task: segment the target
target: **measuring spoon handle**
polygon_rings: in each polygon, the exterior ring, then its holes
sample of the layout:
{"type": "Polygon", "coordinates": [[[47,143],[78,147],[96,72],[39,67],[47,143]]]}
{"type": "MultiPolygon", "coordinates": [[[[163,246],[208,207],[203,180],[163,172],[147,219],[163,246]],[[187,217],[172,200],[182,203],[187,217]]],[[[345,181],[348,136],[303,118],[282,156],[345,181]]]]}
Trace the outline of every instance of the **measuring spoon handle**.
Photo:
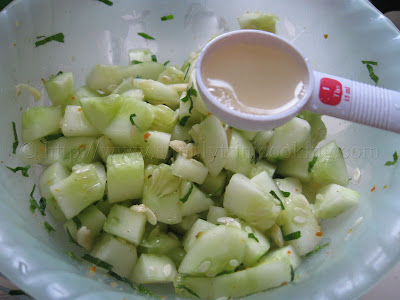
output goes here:
{"type": "Polygon", "coordinates": [[[305,109],[311,111],[322,114],[382,129],[395,132],[400,133],[400,93],[396,91],[386,89],[323,73],[314,71],[314,89],[311,98],[306,105],[305,109]]]}

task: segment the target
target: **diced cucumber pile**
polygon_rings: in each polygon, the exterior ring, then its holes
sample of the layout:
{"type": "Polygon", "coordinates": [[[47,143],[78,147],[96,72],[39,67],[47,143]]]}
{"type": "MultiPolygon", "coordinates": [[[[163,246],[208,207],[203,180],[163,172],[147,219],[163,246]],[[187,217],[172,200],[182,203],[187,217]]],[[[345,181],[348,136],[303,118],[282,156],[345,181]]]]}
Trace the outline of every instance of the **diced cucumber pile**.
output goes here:
{"type": "MultiPolygon", "coordinates": [[[[323,147],[316,148],[326,135],[326,128],[320,115],[305,111],[285,124],[273,130],[251,132],[232,128],[208,112],[196,89],[195,67],[198,54],[192,53],[181,68],[158,63],[150,49],[130,49],[128,66],[95,65],[87,77],[86,84],[76,90],[72,73],[60,73],[44,82],[52,106],[30,108],[22,113],[22,138],[25,143],[17,149],[18,157],[27,164],[39,163],[45,167],[38,184],[41,195],[47,200],[47,210],[57,221],[62,222],[70,239],[83,248],[107,270],[125,281],[140,284],[173,283],[178,296],[207,298],[240,297],[290,283],[304,256],[319,249],[322,234],[319,221],[337,216],[359,203],[360,193],[347,188],[348,175],[341,148],[333,141],[323,142],[323,147]]],[[[246,13],[238,19],[241,27],[275,32],[276,16],[260,13],[246,13]]]]}

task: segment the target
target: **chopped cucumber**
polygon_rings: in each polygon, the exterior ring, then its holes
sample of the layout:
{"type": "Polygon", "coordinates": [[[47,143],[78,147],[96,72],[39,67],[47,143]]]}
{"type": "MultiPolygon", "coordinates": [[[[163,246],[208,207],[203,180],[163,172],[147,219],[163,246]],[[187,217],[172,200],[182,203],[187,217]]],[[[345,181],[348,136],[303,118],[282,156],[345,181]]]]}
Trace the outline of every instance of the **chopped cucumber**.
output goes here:
{"type": "Polygon", "coordinates": [[[207,167],[211,175],[216,176],[220,173],[224,166],[226,162],[226,155],[228,147],[228,143],[225,131],[220,121],[215,117],[215,116],[211,115],[199,124],[194,125],[189,132],[198,147],[200,152],[200,156],[204,163],[207,167]]]}
{"type": "Polygon", "coordinates": [[[76,105],[68,105],[66,107],[64,116],[61,122],[61,129],[64,136],[99,136],[101,133],[95,128],[90,124],[83,112],[81,107],[76,105]]]}
{"type": "Polygon", "coordinates": [[[233,129],[231,139],[229,145],[229,149],[227,157],[224,168],[228,170],[236,173],[240,173],[246,176],[248,176],[252,167],[252,162],[255,156],[255,151],[251,143],[246,139],[239,133],[233,129]]]}
{"type": "Polygon", "coordinates": [[[272,177],[274,175],[276,168],[276,166],[267,161],[263,160],[258,160],[256,163],[251,165],[251,168],[249,174],[249,178],[252,178],[257,175],[264,171],[270,176],[272,177]]]}
{"type": "Polygon", "coordinates": [[[248,239],[246,245],[246,249],[245,256],[243,262],[244,267],[248,268],[253,266],[267,253],[270,248],[270,243],[268,239],[261,232],[254,228],[253,228],[244,222],[242,222],[242,228],[248,235],[248,239]]]}
{"type": "Polygon", "coordinates": [[[271,194],[263,192],[258,186],[258,185],[246,177],[240,174],[234,174],[226,188],[223,204],[228,213],[234,215],[238,216],[246,221],[251,225],[262,231],[265,231],[273,225],[281,210],[281,207],[276,202],[271,194]]]}
{"type": "Polygon", "coordinates": [[[171,166],[172,173],[175,175],[195,183],[202,184],[207,176],[208,170],[202,163],[194,159],[187,158],[182,155],[178,155],[174,162],[171,166]]]}
{"type": "Polygon", "coordinates": [[[96,238],[100,233],[106,220],[106,216],[95,206],[91,205],[83,211],[77,216],[72,219],[68,220],[64,225],[64,227],[70,236],[81,246],[87,250],[90,250],[92,247],[96,238]]]}
{"type": "Polygon", "coordinates": [[[167,66],[165,70],[161,72],[158,78],[158,81],[164,84],[174,84],[183,83],[187,81],[187,77],[185,80],[185,73],[178,69],[172,66],[167,66]]]}
{"type": "Polygon", "coordinates": [[[256,150],[260,157],[265,157],[268,147],[273,135],[274,135],[274,131],[272,130],[268,130],[264,131],[258,132],[252,141],[255,149],[256,150]]]}
{"type": "Polygon", "coordinates": [[[165,70],[165,66],[156,62],[150,61],[128,66],[102,65],[98,65],[94,66],[88,75],[86,79],[86,83],[88,87],[94,90],[100,90],[104,92],[112,92],[118,85],[122,83],[123,79],[130,77],[137,78],[138,74],[143,78],[156,80],[161,72],[165,70]]]}
{"type": "Polygon", "coordinates": [[[60,129],[60,123],[62,118],[63,112],[62,107],[32,107],[34,108],[29,108],[21,113],[21,124],[22,140],[25,142],[29,142],[46,136],[51,134],[58,133],[60,129]]]}
{"type": "Polygon", "coordinates": [[[170,225],[171,229],[176,232],[183,235],[184,234],[188,231],[199,218],[200,217],[196,214],[193,215],[182,217],[182,221],[179,223],[178,224],[170,225]]]}
{"type": "Polygon", "coordinates": [[[182,216],[181,207],[182,203],[179,199],[179,195],[178,191],[181,179],[172,174],[170,165],[161,164],[158,166],[149,166],[145,171],[145,180],[142,203],[153,211],[156,216],[158,221],[168,224],[176,224],[181,222],[182,216]]]}
{"type": "Polygon", "coordinates": [[[266,156],[271,162],[275,162],[281,160],[287,159],[299,150],[304,147],[306,143],[310,136],[310,130],[311,128],[308,122],[302,119],[298,118],[293,118],[293,119],[281,126],[275,129],[272,137],[269,143],[266,156]]]}
{"type": "Polygon", "coordinates": [[[134,211],[129,208],[118,205],[114,205],[111,210],[104,225],[103,230],[108,233],[118,236],[134,244],[135,245],[139,245],[142,239],[145,229],[146,222],[146,218],[144,214],[134,211]]]}
{"type": "Polygon", "coordinates": [[[136,247],[122,239],[118,238],[106,233],[104,233],[98,240],[91,252],[91,255],[98,258],[107,263],[113,266],[112,271],[122,277],[128,277],[133,269],[135,265],[137,260],[137,256],[136,247]]]}
{"type": "Polygon", "coordinates": [[[325,184],[333,183],[344,186],[348,185],[349,182],[349,178],[346,165],[344,159],[343,154],[341,150],[338,146],[334,140],[316,151],[316,159],[315,163],[311,169],[311,172],[313,180],[318,183],[325,184]]]}
{"type": "Polygon", "coordinates": [[[307,111],[303,111],[297,116],[305,120],[310,124],[311,128],[310,134],[310,138],[311,148],[315,148],[318,143],[324,139],[325,139],[327,133],[327,129],[323,121],[322,120],[321,115],[313,112],[307,111]]]}
{"type": "Polygon", "coordinates": [[[134,88],[143,90],[144,95],[144,99],[153,105],[162,104],[166,105],[173,109],[179,108],[178,107],[180,99],[178,92],[172,88],[160,82],[148,79],[134,79],[134,88]]]}
{"type": "Polygon", "coordinates": [[[62,73],[55,76],[52,76],[44,83],[48,97],[54,106],[58,106],[61,105],[65,106],[71,104],[77,104],[75,100],[74,94],[75,92],[74,85],[74,81],[72,71],[67,73],[62,73]]]}
{"type": "Polygon", "coordinates": [[[205,179],[202,185],[200,186],[201,190],[208,194],[210,196],[211,194],[213,198],[220,198],[223,193],[227,180],[226,181],[227,176],[226,171],[222,170],[217,176],[214,176],[209,173],[205,179]]]}
{"type": "Polygon", "coordinates": [[[254,183],[258,186],[260,190],[267,194],[271,194],[276,199],[275,195],[279,197],[280,198],[274,200],[278,200],[278,202],[274,201],[279,205],[280,205],[280,203],[279,199],[282,201],[286,201],[284,196],[271,176],[270,176],[264,171],[252,178],[250,181],[254,183]],[[272,190],[275,194],[271,193],[272,190]]]}
{"type": "Polygon", "coordinates": [[[180,101],[179,106],[179,111],[178,115],[179,119],[179,124],[185,126],[185,125],[190,127],[201,122],[202,121],[204,116],[195,108],[194,107],[193,100],[184,102],[185,96],[186,98],[187,92],[185,91],[181,93],[180,99],[183,101],[180,101]]]}
{"type": "Polygon", "coordinates": [[[313,160],[314,153],[308,149],[302,149],[295,154],[295,155],[288,159],[279,162],[277,168],[276,173],[277,173],[283,176],[292,177],[298,178],[301,182],[306,183],[310,182],[312,179],[310,172],[308,171],[309,167],[309,163],[313,160]]]}
{"type": "Polygon", "coordinates": [[[109,155],[114,154],[115,150],[114,146],[111,140],[111,139],[106,136],[103,136],[96,140],[96,146],[97,152],[103,161],[104,162],[106,163],[109,155]]]}
{"type": "Polygon", "coordinates": [[[18,160],[22,163],[26,165],[30,165],[39,164],[44,160],[47,154],[47,148],[45,143],[39,139],[38,139],[23,144],[17,148],[16,153],[18,160]]]}
{"type": "Polygon", "coordinates": [[[238,21],[241,29],[253,29],[266,31],[274,33],[276,33],[276,23],[279,19],[278,17],[272,14],[271,14],[256,12],[252,13],[248,12],[243,14],[238,18],[238,21]]]}
{"type": "Polygon", "coordinates": [[[189,133],[190,127],[186,126],[182,126],[178,124],[176,124],[173,129],[171,135],[171,140],[178,140],[186,142],[190,142],[192,139],[191,135],[189,133]]]}
{"type": "Polygon", "coordinates": [[[52,185],[68,177],[70,173],[64,165],[59,162],[57,162],[45,169],[41,175],[39,181],[39,190],[42,197],[46,198],[47,202],[47,208],[55,219],[60,222],[65,222],[65,217],[63,213],[54,198],[50,188],[52,185]]]}
{"type": "MultiPolygon", "coordinates": [[[[90,89],[88,86],[85,85],[76,90],[75,94],[76,100],[80,100],[81,98],[85,98],[100,97],[101,95],[98,91],[90,89]]],[[[77,104],[79,103],[78,101],[77,104]]]]}
{"type": "Polygon", "coordinates": [[[122,154],[117,154],[109,155],[107,159],[107,176],[108,198],[110,203],[118,202],[130,199],[137,199],[142,198],[143,194],[144,176],[144,163],[143,158],[140,152],[134,152],[136,153],[122,154]]]}
{"type": "Polygon", "coordinates": [[[227,271],[232,271],[242,263],[246,249],[247,234],[243,230],[229,226],[221,225],[206,231],[198,237],[189,250],[183,260],[179,268],[179,273],[194,276],[206,276],[213,277],[222,272],[227,271]]]}
{"type": "Polygon", "coordinates": [[[194,223],[192,227],[190,229],[185,235],[183,239],[183,245],[186,252],[190,250],[192,247],[195,241],[205,232],[216,227],[217,226],[213,224],[208,222],[201,219],[197,219],[194,223]]]}
{"type": "Polygon", "coordinates": [[[54,183],[50,188],[50,190],[61,210],[67,219],[70,219],[80,213],[84,209],[94,202],[102,198],[104,194],[105,186],[105,179],[101,178],[105,175],[104,167],[99,163],[94,163],[96,164],[82,165],[76,169],[66,178],[54,183]],[[104,175],[100,174],[104,171],[104,175]]]}
{"type": "Polygon", "coordinates": [[[171,259],[164,255],[142,254],[139,258],[134,268],[130,277],[134,282],[141,284],[160,283],[173,282],[174,279],[177,273],[176,268],[174,263],[171,259]]]}
{"type": "Polygon", "coordinates": [[[300,265],[302,260],[300,256],[298,255],[297,254],[293,247],[289,245],[273,251],[268,254],[268,256],[271,261],[274,260],[281,260],[285,258],[288,258],[293,269],[296,270],[299,266],[300,265]]]}
{"type": "Polygon", "coordinates": [[[291,177],[285,177],[287,178],[279,179],[275,179],[275,181],[280,191],[292,194],[302,194],[302,185],[298,178],[291,177]]]}
{"type": "Polygon", "coordinates": [[[292,245],[298,255],[303,256],[314,249],[320,243],[321,237],[319,233],[321,230],[316,219],[313,214],[312,208],[305,197],[302,195],[291,195],[286,203],[285,208],[282,212],[280,218],[280,222],[284,236],[289,236],[294,233],[300,232],[300,237],[286,242],[290,245],[292,245]]]}
{"type": "Polygon", "coordinates": [[[130,64],[136,64],[140,62],[143,62],[152,61],[152,56],[153,54],[150,49],[146,48],[134,48],[136,49],[132,49],[128,50],[128,55],[130,64]]]}
{"type": "Polygon", "coordinates": [[[220,218],[228,216],[225,209],[223,207],[211,206],[210,206],[207,217],[207,222],[209,222],[215,224],[220,224],[216,221],[220,218]]]}
{"type": "Polygon", "coordinates": [[[143,253],[152,254],[156,254],[160,255],[163,254],[167,255],[174,250],[181,247],[180,241],[168,234],[162,232],[156,227],[149,236],[141,243],[140,248],[143,253]]]}
{"type": "Polygon", "coordinates": [[[140,90],[134,90],[133,81],[134,78],[133,77],[129,77],[129,78],[124,79],[121,84],[116,87],[111,94],[116,94],[120,95],[124,94],[126,97],[127,93],[126,95],[125,93],[129,91],[135,91],[135,95],[129,94],[129,96],[139,99],[137,100],[143,100],[144,96],[143,92],[140,90]],[[140,93],[136,94],[136,92],[137,91],[140,93]]]}
{"type": "Polygon", "coordinates": [[[171,134],[163,132],[155,131],[149,131],[143,134],[143,138],[144,136],[144,141],[142,149],[142,153],[145,158],[165,159],[168,157],[169,149],[169,145],[171,138],[171,134]]]}
{"type": "Polygon", "coordinates": [[[248,131],[244,130],[236,129],[236,131],[237,131],[246,139],[250,141],[252,141],[255,137],[257,134],[257,132],[248,131]]]}
{"type": "Polygon", "coordinates": [[[162,131],[162,132],[171,133],[176,125],[178,120],[178,114],[166,105],[154,105],[156,106],[152,106],[154,118],[150,127],[151,130],[162,131]]]}
{"type": "Polygon", "coordinates": [[[358,204],[360,199],[360,193],[351,189],[335,184],[330,184],[321,188],[318,192],[314,206],[315,212],[317,217],[324,219],[333,218],[358,204]]]}
{"type": "Polygon", "coordinates": [[[179,193],[180,193],[180,199],[183,203],[181,208],[182,210],[182,216],[188,216],[208,210],[211,205],[213,205],[213,201],[209,198],[198,188],[192,183],[187,181],[182,181],[179,193]]]}

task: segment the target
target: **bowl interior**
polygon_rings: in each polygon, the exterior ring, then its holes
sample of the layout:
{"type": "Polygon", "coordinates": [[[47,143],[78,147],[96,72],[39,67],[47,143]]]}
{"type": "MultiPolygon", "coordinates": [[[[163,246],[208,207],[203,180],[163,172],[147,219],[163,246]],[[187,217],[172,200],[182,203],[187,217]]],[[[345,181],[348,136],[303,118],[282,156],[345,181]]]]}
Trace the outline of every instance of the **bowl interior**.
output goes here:
{"type": "MultiPolygon", "coordinates": [[[[168,61],[180,65],[191,51],[196,51],[206,43],[212,34],[238,29],[237,17],[247,11],[260,11],[274,13],[280,18],[278,33],[296,44],[310,59],[313,69],[372,84],[362,60],[372,60],[380,62],[375,71],[380,78],[379,86],[399,90],[400,64],[398,57],[400,50],[399,33],[392,24],[366,1],[295,1],[251,0],[192,1],[118,0],[110,7],[98,1],[56,0],[16,0],[0,14],[0,97],[2,146],[0,150],[0,204],[0,271],[37,299],[94,299],[136,298],[140,296],[122,284],[114,286],[111,278],[90,272],[88,267],[72,260],[64,251],[80,252],[68,240],[61,226],[56,225],[49,216],[46,220],[56,227],[56,233],[49,235],[43,228],[44,217],[29,212],[29,194],[41,171],[40,166],[33,167],[29,179],[9,172],[4,166],[16,166],[20,164],[12,152],[12,120],[19,129],[20,111],[32,106],[49,104],[45,96],[37,104],[25,93],[16,99],[14,86],[19,83],[29,83],[45,94],[41,79],[61,71],[73,71],[77,87],[84,84],[85,75],[94,64],[128,64],[127,49],[147,46],[156,54],[159,61],[168,61]],[[65,44],[54,42],[35,48],[34,43],[37,36],[54,34],[62,31],[65,36],[65,44]],[[136,33],[145,32],[155,37],[155,41],[145,40],[136,33]],[[160,16],[174,14],[174,21],[160,22],[160,16]]],[[[328,128],[328,140],[335,139],[342,148],[347,161],[350,178],[355,168],[362,170],[360,182],[352,180],[352,187],[362,193],[362,200],[359,207],[323,224],[324,241],[329,241],[331,245],[303,262],[292,285],[250,296],[249,299],[263,299],[267,296],[276,299],[349,299],[357,297],[363,293],[397,262],[400,252],[397,246],[400,239],[400,202],[396,200],[400,192],[398,166],[390,167],[384,166],[400,143],[399,135],[326,117],[328,128]],[[362,218],[361,224],[353,225],[362,218]]],[[[172,288],[159,286],[155,288],[157,295],[173,296],[172,288]]]]}

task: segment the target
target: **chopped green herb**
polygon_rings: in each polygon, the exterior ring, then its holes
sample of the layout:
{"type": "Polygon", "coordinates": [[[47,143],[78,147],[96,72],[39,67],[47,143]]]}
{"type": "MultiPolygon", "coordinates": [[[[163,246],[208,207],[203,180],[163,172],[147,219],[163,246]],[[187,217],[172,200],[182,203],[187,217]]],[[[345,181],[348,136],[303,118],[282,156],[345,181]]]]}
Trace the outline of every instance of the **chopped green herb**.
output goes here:
{"type": "Polygon", "coordinates": [[[151,36],[145,33],[141,32],[139,32],[138,35],[141,36],[146,39],[154,40],[156,39],[151,36]]]}
{"type": "MultiPolygon", "coordinates": [[[[43,201],[41,197],[40,202],[40,204],[38,204],[38,203],[33,196],[36,186],[36,184],[35,183],[30,194],[30,209],[33,214],[37,208],[43,216],[47,215],[45,213],[46,201],[43,201]]],[[[43,199],[45,199],[44,197],[43,199]]]]}
{"type": "Polygon", "coordinates": [[[21,166],[14,168],[14,169],[7,166],[5,167],[7,168],[13,172],[15,173],[19,171],[21,171],[22,175],[25,177],[29,177],[29,174],[27,173],[28,169],[29,171],[30,165],[28,165],[24,167],[19,167],[21,166]]]}
{"type": "Polygon", "coordinates": [[[135,126],[136,126],[136,125],[133,118],[136,117],[136,114],[131,114],[129,118],[132,125],[135,126]]]}
{"type": "Polygon", "coordinates": [[[79,262],[82,262],[82,260],[76,256],[74,252],[66,252],[66,254],[75,260],[79,262]]]}
{"type": "Polygon", "coordinates": [[[131,288],[136,290],[132,281],[126,278],[121,276],[114,272],[110,270],[106,273],[117,280],[124,282],[129,284],[131,288]]]}
{"type": "Polygon", "coordinates": [[[317,160],[317,159],[316,155],[308,164],[308,173],[310,173],[317,160]]]}
{"type": "Polygon", "coordinates": [[[106,201],[107,199],[107,194],[104,194],[103,197],[103,201],[106,201]]]}
{"type": "Polygon", "coordinates": [[[291,266],[291,283],[294,279],[295,275],[293,266],[291,264],[290,268],[291,266]]]}
{"type": "Polygon", "coordinates": [[[249,233],[248,236],[248,238],[251,238],[257,241],[258,242],[259,242],[258,238],[253,234],[255,233],[249,233]]]}
{"type": "Polygon", "coordinates": [[[299,231],[293,232],[287,235],[284,235],[282,230],[282,234],[284,241],[289,241],[299,239],[301,236],[301,232],[299,231]]]}
{"type": "Polygon", "coordinates": [[[172,15],[165,15],[167,16],[162,16],[161,19],[161,21],[165,21],[174,19],[174,16],[172,15]]]}
{"type": "Polygon", "coordinates": [[[193,190],[194,186],[194,185],[192,182],[191,185],[187,193],[184,197],[179,200],[184,203],[189,199],[189,198],[193,190]]]}
{"type": "Polygon", "coordinates": [[[385,164],[385,166],[390,166],[396,164],[396,163],[398,160],[398,154],[396,150],[393,155],[393,161],[387,161],[385,164]]]}
{"type": "Polygon", "coordinates": [[[47,202],[46,198],[42,197],[41,197],[39,201],[39,206],[38,210],[43,214],[41,215],[45,215],[45,210],[47,203],[47,202]]]}
{"type": "Polygon", "coordinates": [[[187,88],[187,92],[186,96],[181,99],[182,102],[187,103],[185,102],[190,101],[190,106],[189,111],[190,115],[194,106],[192,97],[197,97],[197,90],[193,88],[193,84],[188,90],[187,88]]]}
{"type": "Polygon", "coordinates": [[[212,193],[207,195],[207,198],[211,198],[215,196],[216,194],[222,190],[223,190],[224,186],[221,186],[221,187],[216,190],[216,191],[212,193]]]}
{"type": "Polygon", "coordinates": [[[18,135],[17,136],[16,126],[15,122],[12,122],[13,132],[14,136],[13,149],[13,154],[16,154],[16,150],[19,144],[18,135]]]}
{"type": "Polygon", "coordinates": [[[45,37],[44,35],[43,35],[39,36],[37,36],[36,39],[46,38],[45,37]]]}
{"type": "Polygon", "coordinates": [[[191,116],[185,116],[180,120],[179,125],[184,126],[185,126],[185,125],[187,121],[190,117],[191,116]]]}
{"type": "Polygon", "coordinates": [[[82,224],[80,220],[77,216],[76,216],[72,218],[72,220],[75,224],[77,229],[81,228],[82,226],[82,224]]]}
{"type": "Polygon", "coordinates": [[[188,74],[188,72],[191,66],[191,64],[190,62],[186,70],[185,77],[184,75],[184,79],[185,81],[188,74]]]}
{"type": "Polygon", "coordinates": [[[27,294],[22,290],[18,289],[14,290],[11,290],[7,293],[10,295],[15,295],[13,296],[22,295],[29,295],[27,294]]]}
{"type": "Polygon", "coordinates": [[[231,274],[235,272],[236,271],[230,270],[226,271],[223,271],[217,274],[216,276],[226,275],[227,274],[231,274]]]}
{"type": "Polygon", "coordinates": [[[186,290],[188,293],[198,298],[200,298],[199,295],[189,288],[183,285],[177,285],[177,288],[186,290]]]}
{"type": "Polygon", "coordinates": [[[144,63],[142,61],[134,60],[132,60],[131,63],[133,64],[137,64],[144,63]]]}
{"type": "Polygon", "coordinates": [[[55,230],[46,220],[44,223],[44,226],[47,232],[49,233],[53,231],[55,231],[55,230]]]}
{"type": "Polygon", "coordinates": [[[141,75],[137,75],[137,77],[135,78],[141,79],[143,77],[141,75]]]}
{"type": "Polygon", "coordinates": [[[280,202],[281,209],[284,210],[285,210],[285,208],[282,201],[279,197],[275,192],[276,191],[271,190],[270,193],[272,196],[280,202]]]}
{"type": "Polygon", "coordinates": [[[282,193],[284,197],[289,197],[291,193],[290,192],[286,192],[281,190],[281,194],[282,193]]]}
{"type": "Polygon", "coordinates": [[[169,59],[168,61],[167,61],[162,65],[166,66],[170,63],[169,59]]]}
{"type": "Polygon", "coordinates": [[[306,258],[307,257],[319,251],[323,248],[329,245],[329,243],[327,243],[323,245],[317,245],[314,250],[311,251],[306,254],[306,258]]]}
{"type": "Polygon", "coordinates": [[[379,80],[379,78],[374,72],[374,70],[372,66],[373,65],[377,66],[378,64],[377,62],[371,61],[362,61],[362,63],[366,65],[367,69],[368,69],[370,78],[375,82],[375,85],[377,85],[379,80]]]}
{"type": "Polygon", "coordinates": [[[89,254],[86,254],[82,256],[82,260],[83,259],[91,263],[95,264],[95,265],[103,268],[109,271],[111,271],[113,267],[112,265],[105,262],[89,254]]]}
{"type": "Polygon", "coordinates": [[[112,6],[113,4],[113,2],[108,0],[97,0],[109,6],[112,6]]]}
{"type": "Polygon", "coordinates": [[[139,284],[137,287],[137,291],[143,294],[148,295],[153,295],[153,293],[142,285],[143,284],[139,284]]]}
{"type": "Polygon", "coordinates": [[[154,53],[151,57],[152,61],[157,62],[157,58],[155,54],[154,53]]]}
{"type": "Polygon", "coordinates": [[[364,64],[377,65],[378,65],[378,63],[374,61],[364,61],[363,59],[362,63],[364,64]]]}
{"type": "Polygon", "coordinates": [[[35,46],[37,47],[45,44],[52,41],[56,41],[62,43],[64,43],[64,34],[62,33],[58,33],[51,36],[44,38],[43,39],[36,42],[35,41],[35,46]]]}
{"type": "Polygon", "coordinates": [[[64,136],[63,133],[56,133],[58,134],[53,134],[45,136],[44,139],[47,141],[49,141],[57,139],[64,136]]]}

